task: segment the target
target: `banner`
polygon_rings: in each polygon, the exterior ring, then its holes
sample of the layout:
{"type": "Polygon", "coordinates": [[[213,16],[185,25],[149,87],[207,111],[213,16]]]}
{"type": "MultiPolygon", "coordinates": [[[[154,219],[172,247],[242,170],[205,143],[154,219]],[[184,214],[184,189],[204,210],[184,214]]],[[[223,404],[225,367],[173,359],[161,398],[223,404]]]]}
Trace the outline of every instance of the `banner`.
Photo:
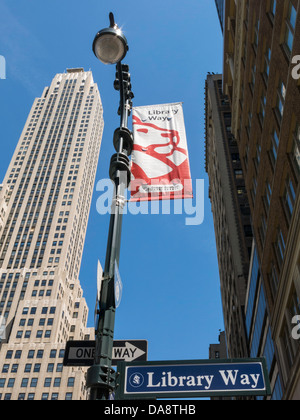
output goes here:
{"type": "Polygon", "coordinates": [[[174,199],[193,198],[187,145],[182,103],[138,107],[133,108],[133,123],[134,145],[132,155],[132,165],[131,170],[132,174],[131,185],[131,201],[146,201],[168,199],[174,199]]]}

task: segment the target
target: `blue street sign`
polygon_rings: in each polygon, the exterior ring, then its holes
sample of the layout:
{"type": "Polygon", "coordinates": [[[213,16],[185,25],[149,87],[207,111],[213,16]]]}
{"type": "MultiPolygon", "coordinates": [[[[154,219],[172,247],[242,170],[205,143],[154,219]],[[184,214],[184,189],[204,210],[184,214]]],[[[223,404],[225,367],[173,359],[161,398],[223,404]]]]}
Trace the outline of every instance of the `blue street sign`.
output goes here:
{"type": "Polygon", "coordinates": [[[123,385],[120,392],[120,398],[144,397],[169,398],[200,397],[216,396],[259,395],[263,396],[270,394],[270,387],[269,380],[264,359],[239,359],[237,360],[210,360],[188,361],[179,361],[134,363],[118,365],[118,371],[120,368],[123,385]]]}

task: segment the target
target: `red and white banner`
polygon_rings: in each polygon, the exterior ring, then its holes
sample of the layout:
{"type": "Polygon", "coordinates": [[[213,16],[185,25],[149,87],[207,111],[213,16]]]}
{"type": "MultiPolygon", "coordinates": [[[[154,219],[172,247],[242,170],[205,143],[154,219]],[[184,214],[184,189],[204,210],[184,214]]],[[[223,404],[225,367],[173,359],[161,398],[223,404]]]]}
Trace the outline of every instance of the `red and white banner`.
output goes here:
{"type": "Polygon", "coordinates": [[[134,145],[132,155],[132,165],[131,169],[132,173],[131,186],[131,201],[146,201],[168,199],[193,198],[186,135],[183,112],[182,103],[138,107],[133,108],[133,123],[134,145]]]}

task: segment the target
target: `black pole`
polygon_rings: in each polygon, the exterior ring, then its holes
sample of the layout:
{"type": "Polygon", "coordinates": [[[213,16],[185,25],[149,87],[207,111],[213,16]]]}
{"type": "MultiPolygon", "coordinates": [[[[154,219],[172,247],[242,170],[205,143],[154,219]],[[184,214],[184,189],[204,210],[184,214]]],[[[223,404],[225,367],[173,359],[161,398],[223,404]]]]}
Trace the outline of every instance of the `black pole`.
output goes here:
{"type": "MultiPolygon", "coordinates": [[[[132,101],[133,95],[131,91],[129,68],[120,62],[117,65],[117,80],[115,83],[115,88],[120,91],[120,106],[119,110],[120,118],[120,127],[114,132],[114,145],[117,153],[112,156],[110,167],[110,177],[114,184],[114,192],[108,237],[106,257],[98,314],[99,314],[99,321],[96,327],[96,344],[94,365],[87,371],[87,387],[90,388],[90,400],[107,400],[116,387],[116,373],[112,367],[112,358],[116,305],[114,293],[115,271],[115,264],[119,265],[123,209],[125,202],[125,191],[129,184],[130,180],[130,165],[128,156],[131,154],[133,145],[133,138],[131,133],[128,128],[128,120],[132,107],[132,101]]],[[[110,15],[111,26],[114,22],[113,16],[110,15]]]]}

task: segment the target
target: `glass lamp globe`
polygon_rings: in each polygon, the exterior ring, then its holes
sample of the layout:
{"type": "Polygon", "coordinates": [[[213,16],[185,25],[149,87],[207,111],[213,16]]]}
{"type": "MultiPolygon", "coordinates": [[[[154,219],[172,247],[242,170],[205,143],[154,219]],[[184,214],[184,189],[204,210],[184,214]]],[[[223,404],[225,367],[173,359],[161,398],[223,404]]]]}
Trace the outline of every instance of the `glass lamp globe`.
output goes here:
{"type": "Polygon", "coordinates": [[[96,56],[102,63],[107,64],[115,64],[121,61],[125,57],[128,50],[128,44],[126,38],[120,29],[115,27],[111,27],[102,30],[98,32],[94,40],[93,45],[93,51],[96,56]]]}

